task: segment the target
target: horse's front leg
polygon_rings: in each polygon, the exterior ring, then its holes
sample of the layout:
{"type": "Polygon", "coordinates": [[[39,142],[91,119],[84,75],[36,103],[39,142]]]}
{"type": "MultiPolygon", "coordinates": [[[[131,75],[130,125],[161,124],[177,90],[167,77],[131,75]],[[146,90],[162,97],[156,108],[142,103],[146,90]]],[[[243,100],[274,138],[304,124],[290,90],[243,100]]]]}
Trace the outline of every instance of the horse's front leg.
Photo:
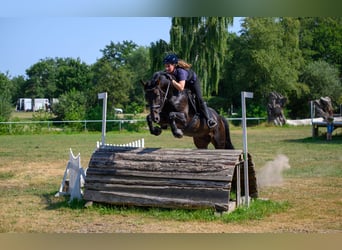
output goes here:
{"type": "Polygon", "coordinates": [[[178,138],[182,138],[183,137],[183,133],[182,130],[177,127],[176,120],[182,124],[184,126],[186,122],[185,115],[184,113],[180,112],[171,112],[169,115],[169,122],[171,129],[172,132],[174,136],[178,138]]]}
{"type": "Polygon", "coordinates": [[[157,136],[161,134],[162,130],[160,127],[155,127],[154,128],[153,123],[150,113],[146,118],[149,129],[151,134],[152,134],[157,136]]]}

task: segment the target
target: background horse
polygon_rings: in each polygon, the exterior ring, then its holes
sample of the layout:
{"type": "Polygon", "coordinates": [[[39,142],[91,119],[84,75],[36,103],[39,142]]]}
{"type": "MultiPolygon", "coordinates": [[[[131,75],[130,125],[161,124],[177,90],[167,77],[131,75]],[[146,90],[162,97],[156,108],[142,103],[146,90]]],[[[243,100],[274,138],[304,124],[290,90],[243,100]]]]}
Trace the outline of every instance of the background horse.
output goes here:
{"type": "Polygon", "coordinates": [[[211,108],[208,108],[212,116],[217,122],[217,126],[213,128],[209,128],[207,125],[206,119],[197,112],[198,109],[195,101],[192,95],[189,94],[189,90],[186,90],[179,92],[173,87],[172,80],[173,76],[163,71],[154,73],[152,80],[145,82],[141,81],[144,87],[145,97],[149,105],[150,111],[146,118],[151,134],[160,135],[163,129],[165,129],[170,126],[172,132],[175,137],[180,138],[184,135],[192,137],[196,147],[200,149],[207,149],[209,144],[212,143],[216,149],[234,149],[230,137],[229,126],[225,118],[217,114],[217,112],[211,108]],[[159,124],[159,126],[154,126],[153,123],[159,124]]]}

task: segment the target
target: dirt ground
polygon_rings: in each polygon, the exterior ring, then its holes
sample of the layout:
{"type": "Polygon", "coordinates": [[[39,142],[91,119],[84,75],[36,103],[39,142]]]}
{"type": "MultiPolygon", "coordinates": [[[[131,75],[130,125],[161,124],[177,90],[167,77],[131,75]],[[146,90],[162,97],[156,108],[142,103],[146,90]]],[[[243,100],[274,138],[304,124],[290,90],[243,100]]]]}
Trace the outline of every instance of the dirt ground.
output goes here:
{"type": "MultiPolygon", "coordinates": [[[[0,232],[29,233],[33,232],[44,233],[111,233],[115,232],[122,233],[288,233],[342,233],[342,185],[340,171],[342,159],[340,152],[340,139],[334,138],[333,144],[318,140],[312,141],[306,138],[311,137],[311,130],[305,127],[280,129],[274,128],[258,128],[249,130],[249,147],[259,170],[280,151],[290,157],[292,174],[285,175],[281,185],[268,187],[259,187],[259,196],[277,202],[286,201],[291,206],[284,212],[274,214],[259,220],[251,220],[243,222],[191,221],[162,220],[142,213],[126,214],[101,213],[95,209],[71,209],[60,202],[62,198],[54,197],[62,180],[68,157],[68,147],[73,148],[74,152],[82,152],[82,166],[86,167],[94,148],[97,134],[26,136],[1,136],[0,143],[0,232]],[[30,151],[27,150],[28,144],[32,146],[30,151]]],[[[149,142],[149,147],[154,147],[162,142],[166,144],[177,143],[168,147],[177,147],[185,143],[185,139],[181,141],[174,140],[166,134],[153,144],[156,137],[150,138],[144,133],[145,140],[149,142]]],[[[239,143],[241,136],[240,130],[236,129],[232,131],[233,141],[239,143]]],[[[115,141],[122,140],[127,142],[129,134],[115,134],[115,141]]],[[[188,144],[192,145],[191,138],[188,144]]],[[[235,148],[241,148],[240,144],[235,148]]],[[[136,138],[137,134],[131,137],[136,138]]]]}
{"type": "MultiPolygon", "coordinates": [[[[30,163],[21,167],[16,177],[4,182],[0,182],[0,189],[12,194],[0,196],[0,232],[22,232],[79,233],[267,233],[282,232],[329,233],[342,231],[342,214],[341,210],[342,196],[337,196],[342,184],[332,186],[331,183],[338,183],[338,179],[331,178],[293,179],[285,179],[282,186],[264,188],[259,190],[260,197],[278,201],[287,200],[290,204],[290,208],[285,212],[272,215],[263,219],[237,223],[211,222],[186,222],[170,220],[162,220],[145,216],[135,215],[126,215],[100,214],[81,209],[71,212],[65,208],[53,206],[57,201],[53,194],[39,195],[35,194],[35,185],[39,185],[62,176],[59,163],[49,164],[48,171],[39,164],[30,163]]],[[[59,190],[56,185],[56,192],[59,190]]]]}

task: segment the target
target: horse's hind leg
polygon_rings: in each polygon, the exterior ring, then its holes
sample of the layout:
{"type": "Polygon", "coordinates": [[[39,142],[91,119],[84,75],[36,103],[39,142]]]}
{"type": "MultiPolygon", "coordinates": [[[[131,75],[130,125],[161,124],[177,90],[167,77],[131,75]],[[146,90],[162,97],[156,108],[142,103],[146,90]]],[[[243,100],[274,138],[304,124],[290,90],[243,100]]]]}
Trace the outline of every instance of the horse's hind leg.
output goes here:
{"type": "Polygon", "coordinates": [[[208,149],[208,146],[211,140],[210,136],[208,135],[204,136],[198,137],[193,137],[193,141],[195,145],[198,149],[208,149]]]}
{"type": "Polygon", "coordinates": [[[230,135],[229,126],[225,118],[220,117],[220,119],[218,119],[218,126],[215,127],[214,132],[214,133],[211,139],[211,143],[214,145],[215,149],[234,149],[234,147],[231,142],[230,135]]]}

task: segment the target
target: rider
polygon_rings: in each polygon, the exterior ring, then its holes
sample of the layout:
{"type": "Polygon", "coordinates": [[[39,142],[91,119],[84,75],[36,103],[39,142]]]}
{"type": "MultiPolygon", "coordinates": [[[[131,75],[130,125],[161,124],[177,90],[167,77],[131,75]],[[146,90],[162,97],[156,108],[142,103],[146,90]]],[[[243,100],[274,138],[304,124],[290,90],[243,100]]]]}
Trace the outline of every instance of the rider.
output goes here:
{"type": "Polygon", "coordinates": [[[204,116],[206,118],[208,127],[211,128],[216,127],[217,123],[210,115],[207,105],[204,101],[202,97],[199,79],[197,77],[196,73],[190,69],[192,65],[185,62],[185,61],[181,60],[174,54],[169,54],[164,58],[163,63],[164,63],[166,72],[172,74],[176,80],[172,80],[172,85],[179,91],[183,91],[185,87],[195,93],[197,102],[201,112],[204,116]]]}

